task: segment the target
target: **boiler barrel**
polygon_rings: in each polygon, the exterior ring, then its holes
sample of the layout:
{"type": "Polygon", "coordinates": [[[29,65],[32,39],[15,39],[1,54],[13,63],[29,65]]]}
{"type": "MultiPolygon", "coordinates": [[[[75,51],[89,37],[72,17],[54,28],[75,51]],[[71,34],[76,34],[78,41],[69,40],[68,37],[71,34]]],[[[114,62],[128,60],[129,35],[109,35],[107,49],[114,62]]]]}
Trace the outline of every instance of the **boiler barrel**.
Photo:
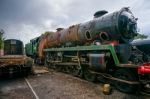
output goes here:
{"type": "Polygon", "coordinates": [[[123,8],[119,11],[117,11],[113,13],[103,15],[99,17],[85,23],[83,23],[76,25],[70,26],[69,28],[58,31],[58,33],[60,38],[59,40],[61,44],[64,44],[68,42],[74,43],[83,44],[87,42],[91,42],[94,40],[98,40],[102,43],[105,43],[109,41],[113,41],[116,40],[120,42],[121,43],[128,43],[133,40],[134,36],[136,36],[137,32],[137,26],[136,19],[133,15],[131,11],[127,8],[123,8]]]}
{"type": "MultiPolygon", "coordinates": [[[[101,43],[105,43],[110,42],[116,40],[121,43],[129,43],[133,39],[136,34],[137,30],[136,25],[137,27],[136,19],[133,15],[131,11],[127,8],[123,8],[120,10],[109,14],[105,14],[99,17],[97,17],[92,20],[85,23],[83,23],[71,26],[69,28],[65,29],[58,29],[58,31],[56,32],[51,32],[45,35],[42,39],[40,43],[39,53],[43,53],[43,49],[47,48],[63,46],[69,45],[67,46],[82,45],[83,45],[87,43],[91,43],[95,40],[97,40],[101,42],[101,43]]],[[[40,56],[44,55],[42,54],[38,55],[40,56]]]]}
{"type": "Polygon", "coordinates": [[[106,14],[97,18],[94,18],[94,20],[81,24],[80,25],[78,33],[81,42],[82,42],[86,40],[93,40],[97,39],[101,41],[103,43],[104,42],[110,41],[117,40],[122,43],[127,43],[133,40],[134,36],[136,36],[137,32],[137,28],[136,17],[135,19],[131,11],[127,8],[123,8],[119,11],[108,14],[106,14]]]}

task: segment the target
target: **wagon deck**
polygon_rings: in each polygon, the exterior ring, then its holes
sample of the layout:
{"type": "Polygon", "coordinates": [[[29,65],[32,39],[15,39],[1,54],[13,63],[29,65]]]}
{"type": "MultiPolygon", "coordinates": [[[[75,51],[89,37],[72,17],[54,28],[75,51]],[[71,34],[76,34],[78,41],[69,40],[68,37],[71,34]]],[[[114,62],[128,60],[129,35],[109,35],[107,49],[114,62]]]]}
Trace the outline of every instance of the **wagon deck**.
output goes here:
{"type": "Polygon", "coordinates": [[[18,65],[22,65],[26,63],[26,59],[27,57],[23,55],[5,55],[1,57],[0,58],[0,67],[4,67],[9,65],[10,66],[18,65]]]}

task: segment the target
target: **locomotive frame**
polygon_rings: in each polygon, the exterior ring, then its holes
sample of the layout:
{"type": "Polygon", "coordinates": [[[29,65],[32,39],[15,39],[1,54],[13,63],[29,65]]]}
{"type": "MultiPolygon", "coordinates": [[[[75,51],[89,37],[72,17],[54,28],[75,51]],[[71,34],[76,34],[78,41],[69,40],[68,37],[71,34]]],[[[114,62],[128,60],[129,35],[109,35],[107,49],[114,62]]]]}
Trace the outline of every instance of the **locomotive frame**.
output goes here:
{"type": "MultiPolygon", "coordinates": [[[[132,79],[132,72],[137,72],[138,68],[138,66],[134,64],[121,64],[119,60],[115,50],[115,46],[110,44],[111,45],[96,45],[84,46],[70,47],[58,48],[44,49],[45,54],[47,55],[45,59],[45,64],[50,68],[54,69],[58,71],[61,71],[73,74],[74,76],[83,77],[87,80],[90,81],[94,82],[97,76],[101,76],[105,78],[111,80],[116,82],[114,83],[113,83],[119,90],[124,92],[131,93],[135,91],[135,87],[139,87],[141,83],[138,81],[134,79],[137,75],[134,75],[132,79]],[[88,62],[82,62],[86,60],[82,58],[84,57],[81,57],[84,52],[93,53],[93,51],[99,51],[101,52],[96,54],[106,53],[110,55],[109,59],[111,56],[111,61],[114,61],[114,66],[113,66],[110,68],[107,67],[102,67],[103,70],[100,72],[94,70],[89,68],[90,63],[88,62]],[[66,56],[69,58],[75,59],[76,57],[76,62],[65,62],[65,57],[63,57],[63,54],[60,58],[59,56],[57,58],[57,55],[61,53],[65,53],[66,52],[76,53],[76,56],[68,55],[66,56]],[[111,72],[115,72],[119,71],[119,73],[121,69],[122,73],[120,75],[124,75],[124,72],[128,74],[126,75],[125,73],[125,75],[128,78],[122,78],[114,77],[113,73],[111,72]],[[124,89],[120,87],[125,86],[126,88],[124,89]],[[109,70],[109,69],[112,69],[110,73],[109,70]],[[122,86],[118,86],[119,83],[122,86]],[[50,59],[50,57],[54,58],[52,59],[50,59]],[[59,57],[60,60],[57,60],[58,58],[59,57]],[[107,68],[107,70],[104,70],[104,68],[106,69],[107,68]],[[54,56],[50,56],[53,54],[54,56]],[[133,86],[135,86],[134,87],[130,87],[133,86]],[[131,75],[131,79],[130,77],[131,75]]],[[[146,80],[145,83],[148,83],[146,80]]]]}

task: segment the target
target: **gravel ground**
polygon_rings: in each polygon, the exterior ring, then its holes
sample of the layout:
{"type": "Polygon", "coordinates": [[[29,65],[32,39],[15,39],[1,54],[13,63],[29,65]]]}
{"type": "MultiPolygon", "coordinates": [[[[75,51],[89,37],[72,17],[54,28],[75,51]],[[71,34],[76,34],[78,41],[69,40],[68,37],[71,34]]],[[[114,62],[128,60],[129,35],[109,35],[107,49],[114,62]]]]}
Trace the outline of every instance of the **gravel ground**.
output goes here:
{"type": "MultiPolygon", "coordinates": [[[[102,92],[102,84],[97,83],[97,84],[89,82],[79,78],[74,77],[70,75],[58,72],[55,72],[52,70],[51,69],[49,73],[43,74],[32,75],[28,77],[27,78],[34,90],[39,98],[40,99],[148,99],[148,97],[144,97],[139,95],[131,95],[122,93],[114,89],[113,90],[111,94],[112,95],[104,95],[102,92]]],[[[23,78],[16,78],[18,79],[1,80],[0,83],[0,99],[36,99],[25,81],[25,79],[23,78]]]]}

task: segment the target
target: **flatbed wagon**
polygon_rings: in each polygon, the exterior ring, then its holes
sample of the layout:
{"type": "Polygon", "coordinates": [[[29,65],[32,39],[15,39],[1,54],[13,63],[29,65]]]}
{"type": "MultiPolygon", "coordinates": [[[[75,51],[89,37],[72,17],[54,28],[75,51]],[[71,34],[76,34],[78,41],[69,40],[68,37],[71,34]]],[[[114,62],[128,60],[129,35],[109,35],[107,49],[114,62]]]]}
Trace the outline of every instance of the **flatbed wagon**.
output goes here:
{"type": "Polygon", "coordinates": [[[28,74],[30,73],[32,69],[32,65],[33,63],[32,59],[23,54],[23,43],[21,41],[13,39],[8,39],[10,40],[5,40],[4,43],[4,55],[2,56],[0,56],[0,76],[7,76],[11,75],[12,76],[13,74],[17,74],[18,76],[18,72],[20,74],[28,74]]]}

